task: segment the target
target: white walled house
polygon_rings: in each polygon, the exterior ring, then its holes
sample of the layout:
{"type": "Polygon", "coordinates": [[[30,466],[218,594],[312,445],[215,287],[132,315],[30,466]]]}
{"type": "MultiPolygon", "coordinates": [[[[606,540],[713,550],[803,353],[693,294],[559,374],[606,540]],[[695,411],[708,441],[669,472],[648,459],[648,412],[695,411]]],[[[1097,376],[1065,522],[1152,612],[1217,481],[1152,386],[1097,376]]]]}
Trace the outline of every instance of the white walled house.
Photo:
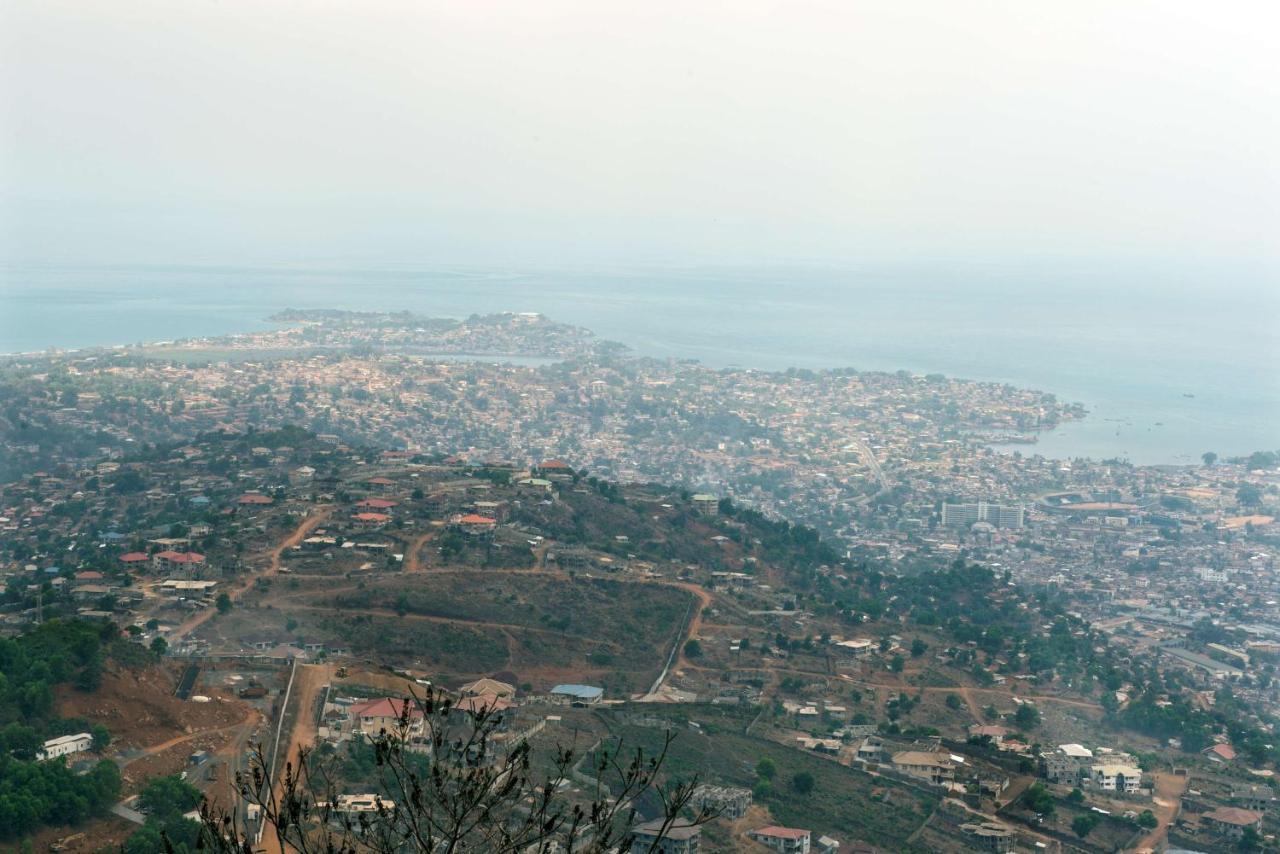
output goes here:
{"type": "Polygon", "coordinates": [[[91,734],[86,732],[58,737],[45,741],[42,748],[37,757],[41,761],[47,760],[90,750],[94,739],[91,734]]]}

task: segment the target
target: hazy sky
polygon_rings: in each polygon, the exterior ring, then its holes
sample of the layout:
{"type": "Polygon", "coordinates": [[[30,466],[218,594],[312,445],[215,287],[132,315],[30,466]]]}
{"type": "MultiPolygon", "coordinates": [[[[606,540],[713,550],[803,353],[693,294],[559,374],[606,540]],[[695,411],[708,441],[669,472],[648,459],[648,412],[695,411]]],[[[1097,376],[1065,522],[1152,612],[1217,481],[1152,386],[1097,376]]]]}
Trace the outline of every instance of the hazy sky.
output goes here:
{"type": "Polygon", "coordinates": [[[362,260],[400,262],[697,262],[1075,259],[1164,267],[1227,263],[1268,275],[1280,268],[1280,4],[1178,0],[786,2],[608,2],[604,0],[277,2],[270,0],[4,0],[0,5],[0,253],[16,261],[106,262],[362,260]]]}

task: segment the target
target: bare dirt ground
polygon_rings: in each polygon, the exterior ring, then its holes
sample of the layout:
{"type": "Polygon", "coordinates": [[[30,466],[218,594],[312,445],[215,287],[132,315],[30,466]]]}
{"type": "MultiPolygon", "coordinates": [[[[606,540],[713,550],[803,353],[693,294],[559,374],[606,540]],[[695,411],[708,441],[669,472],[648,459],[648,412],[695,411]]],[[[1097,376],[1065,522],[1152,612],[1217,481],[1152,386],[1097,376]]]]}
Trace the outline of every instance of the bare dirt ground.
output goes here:
{"type": "Polygon", "coordinates": [[[56,844],[63,850],[72,854],[103,851],[121,851],[124,841],[138,829],[136,825],[115,816],[106,816],[71,828],[63,827],[47,827],[32,837],[32,850],[38,852],[53,851],[56,844]]]}
{"type": "Polygon", "coordinates": [[[262,722],[262,715],[255,709],[243,705],[240,719],[231,724],[212,729],[202,729],[187,735],[175,737],[146,748],[142,755],[123,763],[122,771],[128,791],[139,788],[150,778],[175,774],[187,769],[190,756],[194,751],[203,750],[211,754],[224,753],[229,746],[243,740],[245,735],[262,722]]]}
{"type": "Polygon", "coordinates": [[[169,668],[153,667],[138,672],[108,669],[104,674],[100,689],[91,695],[63,685],[56,694],[56,711],[62,717],[79,717],[105,726],[112,733],[112,748],[145,749],[153,745],[236,724],[244,719],[246,706],[227,695],[211,694],[211,703],[199,703],[181,700],[173,695],[177,679],[176,673],[169,668]]]}

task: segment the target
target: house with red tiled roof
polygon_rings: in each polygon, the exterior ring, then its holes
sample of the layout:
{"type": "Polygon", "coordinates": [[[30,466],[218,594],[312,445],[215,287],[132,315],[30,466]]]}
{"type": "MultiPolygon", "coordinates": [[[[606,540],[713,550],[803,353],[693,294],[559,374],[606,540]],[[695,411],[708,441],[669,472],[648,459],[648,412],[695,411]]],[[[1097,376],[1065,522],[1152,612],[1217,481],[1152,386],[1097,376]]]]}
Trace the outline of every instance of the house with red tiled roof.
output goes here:
{"type": "Polygon", "coordinates": [[[150,556],[142,552],[129,552],[119,556],[118,561],[130,567],[143,565],[150,561],[150,556]]]}
{"type": "Polygon", "coordinates": [[[486,535],[493,531],[497,523],[495,518],[472,513],[455,516],[452,520],[453,525],[465,534],[473,536],[486,535]]]}
{"type": "Polygon", "coordinates": [[[363,509],[378,511],[388,510],[398,506],[399,502],[389,499],[373,498],[369,498],[357,502],[356,506],[363,509]]]}
{"type": "Polygon", "coordinates": [[[1233,762],[1237,758],[1237,753],[1229,744],[1223,743],[1217,743],[1203,750],[1202,754],[1212,762],[1223,763],[1233,762]]]}
{"type": "Polygon", "coordinates": [[[377,736],[380,732],[394,733],[398,732],[403,718],[407,719],[409,737],[421,737],[424,731],[424,716],[422,710],[413,703],[399,698],[376,698],[351,706],[348,714],[352,725],[352,731],[369,736],[377,736]],[[408,702],[408,713],[404,713],[408,702]]]}
{"type": "Polygon", "coordinates": [[[184,570],[193,570],[201,568],[205,562],[204,555],[192,552],[180,552],[165,550],[157,553],[151,557],[153,567],[158,571],[170,572],[184,570]]]}
{"type": "Polygon", "coordinates": [[[247,493],[236,498],[236,508],[242,512],[251,513],[271,505],[273,501],[272,497],[258,493],[247,493]]]}
{"type": "Polygon", "coordinates": [[[363,482],[372,489],[379,492],[385,493],[395,486],[395,482],[389,478],[383,477],[373,477],[363,482]]]}
{"type": "Polygon", "coordinates": [[[363,530],[374,530],[382,527],[392,520],[390,516],[384,513],[372,512],[361,512],[353,515],[352,518],[356,526],[363,530]]]}

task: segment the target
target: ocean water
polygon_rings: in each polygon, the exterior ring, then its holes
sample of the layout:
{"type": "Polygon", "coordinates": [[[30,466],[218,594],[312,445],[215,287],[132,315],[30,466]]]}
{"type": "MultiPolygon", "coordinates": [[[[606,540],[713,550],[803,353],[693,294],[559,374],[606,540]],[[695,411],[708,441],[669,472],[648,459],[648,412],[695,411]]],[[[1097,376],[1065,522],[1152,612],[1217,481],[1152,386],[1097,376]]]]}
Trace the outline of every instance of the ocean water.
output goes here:
{"type": "Polygon", "coordinates": [[[1224,456],[1280,447],[1280,293],[1266,288],[1244,291],[1125,287],[1084,277],[1029,284],[1026,278],[875,270],[793,269],[607,269],[594,271],[373,268],[24,267],[0,270],[0,352],[116,345],[269,328],[265,317],[285,307],[409,310],[453,317],[497,311],[538,311],[628,345],[641,354],[697,359],[713,367],[899,369],[1002,382],[1045,390],[1088,407],[1089,417],[1041,436],[1039,444],[1017,449],[1053,457],[1125,458],[1141,464],[1193,463],[1209,449],[1224,456]]]}

